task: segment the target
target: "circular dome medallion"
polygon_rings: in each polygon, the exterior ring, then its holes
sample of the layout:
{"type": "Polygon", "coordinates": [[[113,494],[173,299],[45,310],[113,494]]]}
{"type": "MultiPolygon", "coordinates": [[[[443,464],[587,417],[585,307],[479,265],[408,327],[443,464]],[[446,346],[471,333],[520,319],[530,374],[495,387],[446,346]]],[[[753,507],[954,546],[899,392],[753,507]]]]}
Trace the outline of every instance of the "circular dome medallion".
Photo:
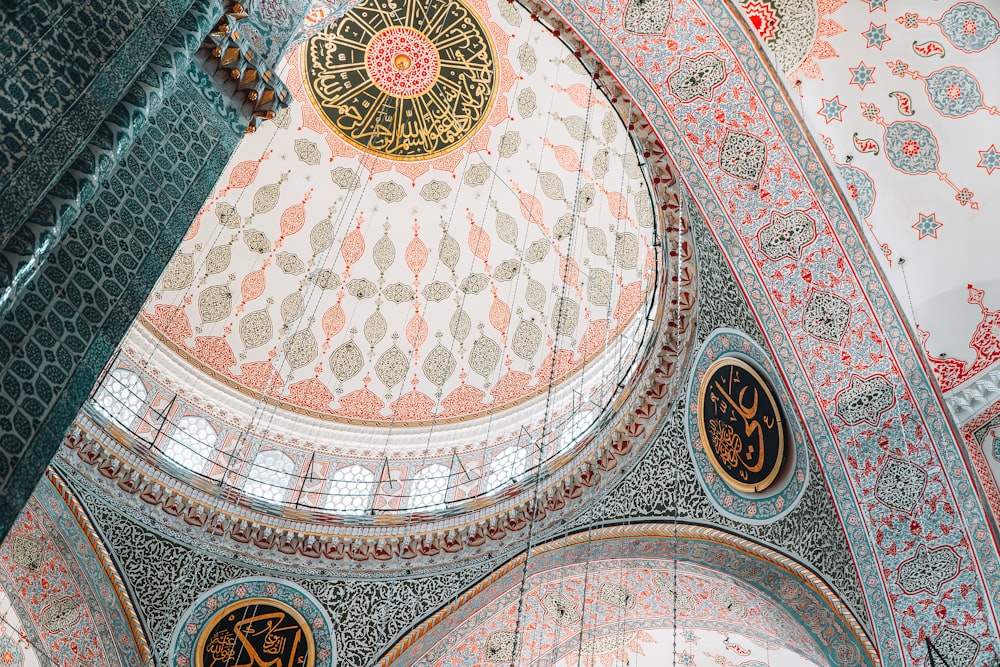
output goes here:
{"type": "Polygon", "coordinates": [[[461,0],[427,3],[414,0],[390,7],[384,0],[365,0],[325,30],[311,38],[303,52],[303,76],[311,101],[331,128],[352,145],[381,157],[399,160],[427,159],[453,150],[470,138],[488,117],[499,79],[495,52],[489,32],[475,12],[461,0]]]}
{"type": "Polygon", "coordinates": [[[705,451],[714,469],[731,488],[747,493],[756,493],[766,490],[780,473],[784,459],[784,430],[777,402],[767,382],[753,367],[742,359],[726,356],[715,361],[706,372],[700,386],[698,412],[698,425],[705,451]]]}
{"type": "Polygon", "coordinates": [[[214,615],[202,630],[197,642],[195,667],[214,667],[233,664],[287,665],[297,667],[313,667],[315,663],[315,650],[310,626],[298,611],[279,601],[267,598],[253,598],[241,600],[227,606],[214,615]]]}

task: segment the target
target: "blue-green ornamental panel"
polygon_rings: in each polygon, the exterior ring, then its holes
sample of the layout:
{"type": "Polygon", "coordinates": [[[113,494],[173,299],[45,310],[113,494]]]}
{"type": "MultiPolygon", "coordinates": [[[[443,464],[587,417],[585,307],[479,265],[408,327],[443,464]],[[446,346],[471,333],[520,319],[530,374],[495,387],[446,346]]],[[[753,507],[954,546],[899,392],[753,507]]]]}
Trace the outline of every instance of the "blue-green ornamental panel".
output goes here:
{"type": "MultiPolygon", "coordinates": [[[[806,453],[801,448],[810,446],[798,416],[790,412],[794,406],[769,355],[744,333],[731,329],[720,328],[711,333],[697,352],[689,378],[686,429],[689,451],[694,462],[698,480],[710,501],[721,514],[737,521],[758,524],[771,523],[788,514],[798,503],[808,485],[809,472],[806,453]],[[748,489],[732,482],[740,480],[739,472],[747,466],[733,464],[729,481],[713,462],[709,443],[704,442],[699,425],[702,414],[699,408],[704,380],[712,377],[727,358],[754,370],[759,386],[757,411],[761,421],[761,442],[768,433],[778,434],[764,423],[765,412],[762,403],[765,390],[772,394],[781,422],[781,428],[783,451],[780,463],[777,456],[763,461],[771,475],[767,486],[761,483],[768,475],[757,480],[759,491],[755,492],[751,483],[748,489]]],[[[751,442],[757,434],[753,428],[747,429],[742,415],[736,414],[737,435],[746,434],[742,441],[751,442]]],[[[740,408],[751,405],[752,399],[747,391],[741,399],[738,388],[733,400],[740,408]]],[[[728,404],[724,409],[735,412],[736,408],[728,404]]],[[[751,382],[748,373],[744,379],[751,382]]]]}
{"type": "MultiPolygon", "coordinates": [[[[154,118],[149,118],[129,151],[114,168],[0,322],[0,537],[4,536],[43,473],[78,410],[224,168],[240,138],[208,103],[191,76],[176,76],[176,86],[154,118]]],[[[186,68],[199,67],[190,60],[186,68]]]]}

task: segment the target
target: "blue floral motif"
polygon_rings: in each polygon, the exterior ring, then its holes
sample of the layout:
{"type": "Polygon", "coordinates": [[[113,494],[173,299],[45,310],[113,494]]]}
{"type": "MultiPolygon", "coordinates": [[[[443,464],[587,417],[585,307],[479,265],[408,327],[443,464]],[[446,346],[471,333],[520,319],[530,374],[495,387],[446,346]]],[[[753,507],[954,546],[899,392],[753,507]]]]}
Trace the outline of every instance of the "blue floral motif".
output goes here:
{"type": "Polygon", "coordinates": [[[864,170],[848,165],[838,165],[838,171],[846,186],[847,191],[857,210],[858,215],[864,220],[871,215],[875,197],[875,189],[873,180],[864,170]]]}
{"type": "Polygon", "coordinates": [[[956,48],[966,52],[976,52],[984,50],[993,44],[1000,36],[1000,24],[994,16],[985,8],[979,4],[968,2],[963,2],[955,5],[945,12],[938,23],[943,33],[956,48]]]}
{"type": "Polygon", "coordinates": [[[938,144],[930,129],[920,123],[909,121],[898,121],[887,126],[884,136],[887,157],[894,168],[906,174],[924,174],[937,171],[939,160],[938,144]]]}
{"type": "Polygon", "coordinates": [[[947,67],[932,73],[925,78],[924,82],[930,102],[942,115],[952,117],[964,117],[983,107],[983,98],[981,90],[977,81],[965,68],[947,67]]]}

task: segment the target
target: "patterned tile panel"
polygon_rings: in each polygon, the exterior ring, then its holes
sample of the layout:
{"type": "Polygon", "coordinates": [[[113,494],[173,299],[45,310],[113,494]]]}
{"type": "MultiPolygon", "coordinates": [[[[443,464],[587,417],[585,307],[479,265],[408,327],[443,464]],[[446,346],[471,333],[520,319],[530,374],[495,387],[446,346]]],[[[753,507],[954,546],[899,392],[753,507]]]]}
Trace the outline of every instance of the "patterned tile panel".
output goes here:
{"type": "Polygon", "coordinates": [[[138,135],[174,88],[177,79],[187,68],[201,39],[201,35],[209,30],[219,9],[217,2],[201,2],[191,9],[184,26],[172,31],[156,51],[148,66],[125,92],[123,99],[115,105],[77,157],[34,208],[25,224],[19,227],[0,249],[0,314],[5,313],[65,233],[129,149],[138,135]]]}
{"type": "Polygon", "coordinates": [[[143,70],[161,41],[191,5],[191,0],[171,0],[153,5],[117,0],[97,2],[18,3],[18,8],[5,13],[0,40],[6,47],[0,55],[0,69],[4,74],[3,102],[0,106],[0,143],[0,241],[4,244],[56,178],[84,146],[98,124],[122,96],[132,79],[143,70]]]}
{"type": "Polygon", "coordinates": [[[216,113],[205,107],[187,77],[179,77],[179,87],[91,201],[16,304],[0,324],[0,356],[3,381],[0,391],[0,481],[6,492],[0,506],[0,529],[4,534],[42,474],[63,435],[117,343],[123,335],[233,150],[237,139],[216,121],[216,113]],[[177,154],[191,161],[177,165],[177,154]]]}

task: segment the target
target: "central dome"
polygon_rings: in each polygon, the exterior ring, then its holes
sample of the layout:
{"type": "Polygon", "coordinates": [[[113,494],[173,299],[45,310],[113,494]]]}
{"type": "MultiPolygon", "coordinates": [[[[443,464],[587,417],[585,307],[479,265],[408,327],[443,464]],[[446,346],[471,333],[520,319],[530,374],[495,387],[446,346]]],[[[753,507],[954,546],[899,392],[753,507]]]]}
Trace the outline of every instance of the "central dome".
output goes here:
{"type": "MultiPolygon", "coordinates": [[[[456,160],[395,165],[387,148],[411,141],[407,161],[426,139],[424,158],[434,158],[444,122],[433,110],[401,105],[419,100],[377,92],[403,82],[386,78],[406,51],[411,74],[433,58],[452,63],[413,27],[378,24],[377,0],[368,0],[306,43],[293,57],[305,59],[290,77],[292,92],[310,91],[309,101],[292,110],[303,130],[267,132],[244,142],[223,181],[227,184],[189,234],[143,312],[148,323],[172,348],[255,400],[262,396],[312,417],[401,428],[496,416],[558,387],[571,376],[580,401],[598,406],[629,369],[642,336],[642,318],[622,337],[647,303],[655,275],[652,198],[628,132],[614,107],[560,40],[536,29],[510,38],[492,21],[506,76],[495,100],[491,88],[470,89],[469,69],[442,68],[430,96],[443,101],[447,90],[465,89],[483,94],[477,105],[501,109],[456,160]],[[378,129],[385,136],[379,150],[357,148],[357,139],[378,129]],[[366,73],[343,90],[330,84],[343,71],[366,73]],[[344,56],[352,67],[328,64],[348,52],[352,44],[363,56],[344,56]],[[370,28],[366,59],[361,48],[362,25],[370,28]],[[419,112],[419,129],[407,121],[409,111],[419,112]],[[425,45],[434,53],[416,56],[425,45]]],[[[451,0],[434,35],[448,45],[458,39],[441,21],[483,27],[483,20],[460,0],[451,0]]],[[[545,408],[531,404],[514,422],[528,424],[545,408]]],[[[493,39],[474,35],[466,41],[491,48],[493,39]]]]}
{"type": "Polygon", "coordinates": [[[668,402],[690,298],[689,249],[677,222],[677,189],[665,156],[634,104],[581,44],[564,42],[570,33],[540,22],[554,17],[501,0],[390,4],[367,0],[293,50],[283,73],[294,100],[290,107],[243,141],[153,292],[92,403],[84,427],[102,428],[168,476],[268,514],[331,521],[330,514],[376,515],[419,510],[427,517],[491,511],[522,501],[525,479],[546,479],[549,486],[572,474],[593,485],[595,461],[610,467],[645,430],[635,420],[656,420],[668,402]]]}

